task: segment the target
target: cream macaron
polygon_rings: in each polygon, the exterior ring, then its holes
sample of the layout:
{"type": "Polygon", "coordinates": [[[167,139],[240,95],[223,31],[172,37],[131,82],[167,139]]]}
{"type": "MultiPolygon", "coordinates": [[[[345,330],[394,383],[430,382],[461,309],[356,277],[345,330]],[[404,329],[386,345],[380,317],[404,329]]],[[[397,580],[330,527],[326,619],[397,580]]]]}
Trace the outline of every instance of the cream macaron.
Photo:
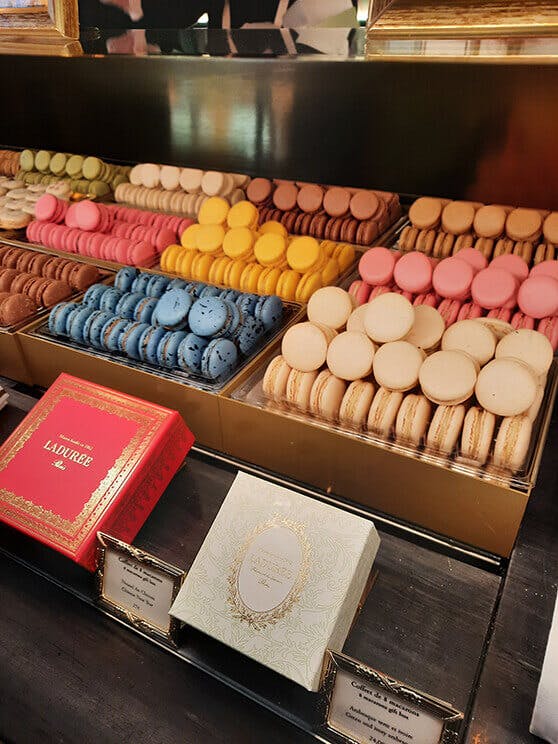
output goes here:
{"type": "Polygon", "coordinates": [[[497,340],[491,329],[487,326],[474,320],[461,320],[449,327],[444,333],[441,344],[442,351],[460,351],[466,353],[478,362],[481,367],[493,358],[495,352],[497,340]]]}
{"type": "Polygon", "coordinates": [[[424,395],[433,402],[439,405],[456,405],[465,401],[473,394],[477,377],[477,365],[474,359],[461,351],[439,351],[426,358],[421,367],[419,374],[419,381],[424,395]]]}
{"type": "Polygon", "coordinates": [[[368,303],[366,312],[364,316],[364,323],[367,335],[375,342],[382,343],[403,339],[413,328],[415,317],[415,310],[412,304],[404,297],[396,293],[389,292],[378,296],[368,303]]]}
{"type": "Polygon", "coordinates": [[[281,355],[271,360],[265,372],[262,385],[264,394],[268,397],[278,402],[284,402],[288,378],[292,369],[287,363],[281,355]]]}
{"type": "Polygon", "coordinates": [[[308,411],[311,391],[314,383],[317,377],[317,371],[303,372],[293,368],[288,376],[285,394],[287,402],[294,407],[304,412],[308,411]]]}
{"type": "Polygon", "coordinates": [[[385,439],[389,437],[393,430],[394,425],[400,407],[403,400],[403,393],[390,391],[384,388],[380,387],[376,393],[372,402],[369,413],[367,423],[367,427],[368,431],[385,439]]]}
{"type": "Polygon", "coordinates": [[[371,373],[375,351],[375,346],[366,334],[355,331],[346,331],[336,336],[331,342],[327,350],[327,365],[332,373],[343,380],[352,381],[366,377],[371,373]]]}
{"type": "Polygon", "coordinates": [[[504,418],[500,425],[494,448],[494,465],[515,473],[523,468],[528,452],[531,439],[532,427],[532,421],[526,416],[519,415],[504,418]]]}
{"type": "Polygon", "coordinates": [[[376,381],[383,387],[389,390],[405,392],[416,386],[419,378],[419,372],[426,355],[423,350],[406,341],[387,342],[376,351],[373,361],[373,371],[376,381]]]}
{"type": "Polygon", "coordinates": [[[309,410],[313,414],[329,421],[337,421],[339,417],[339,411],[346,389],[346,383],[327,370],[323,370],[318,375],[315,380],[310,393],[309,406],[309,410]]]}
{"type": "Polygon", "coordinates": [[[491,361],[480,371],[475,387],[476,397],[481,406],[497,416],[514,416],[525,413],[534,403],[537,393],[537,380],[531,368],[519,360],[507,358],[499,358],[491,361]]]}
{"type": "Polygon", "coordinates": [[[341,423],[352,428],[360,429],[365,426],[374,395],[375,389],[373,383],[362,380],[355,380],[349,384],[343,397],[339,411],[339,419],[341,423]]]}
{"type": "Polygon", "coordinates": [[[396,439],[400,442],[417,446],[422,442],[430,420],[432,406],[428,399],[422,395],[409,394],[405,396],[397,414],[395,429],[396,439]]]}
{"type": "Polygon", "coordinates": [[[316,371],[325,363],[328,349],[328,338],[323,329],[311,322],[304,322],[290,327],[284,335],[282,343],[282,355],[289,366],[303,372],[316,371]]]}
{"type": "Polygon", "coordinates": [[[495,415],[484,409],[473,405],[467,412],[464,418],[461,439],[461,446],[460,450],[461,458],[476,465],[484,465],[488,459],[492,446],[496,420],[495,415]]]}
{"type": "Polygon", "coordinates": [[[441,405],[436,408],[429,427],[426,440],[426,445],[428,449],[448,455],[452,453],[455,447],[462,430],[462,427],[465,415],[465,405],[441,405]]]}

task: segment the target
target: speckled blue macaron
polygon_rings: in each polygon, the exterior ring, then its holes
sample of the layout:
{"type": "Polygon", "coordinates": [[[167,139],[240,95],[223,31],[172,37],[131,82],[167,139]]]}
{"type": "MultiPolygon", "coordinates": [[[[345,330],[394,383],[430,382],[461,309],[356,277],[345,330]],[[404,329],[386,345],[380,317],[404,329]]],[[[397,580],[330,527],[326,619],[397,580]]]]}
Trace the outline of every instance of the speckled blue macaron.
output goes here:
{"type": "Polygon", "coordinates": [[[143,333],[151,327],[147,323],[137,322],[132,322],[126,329],[119,339],[120,350],[132,359],[140,360],[141,359],[139,351],[139,341],[143,333]]]}
{"type": "Polygon", "coordinates": [[[264,326],[262,322],[251,315],[247,315],[244,320],[243,324],[235,335],[235,340],[241,353],[246,356],[253,352],[260,342],[265,332],[264,326]]]}
{"type": "Polygon", "coordinates": [[[236,301],[242,294],[236,290],[232,289],[226,289],[221,291],[220,296],[219,294],[220,299],[227,300],[232,302],[236,302],[236,301]]]}
{"type": "Polygon", "coordinates": [[[115,276],[114,285],[116,288],[124,292],[128,292],[132,289],[132,285],[138,274],[138,269],[127,266],[120,269],[115,276]]]}
{"type": "Polygon", "coordinates": [[[147,297],[143,296],[141,300],[136,305],[134,311],[134,317],[136,321],[151,324],[153,312],[159,299],[152,297],[147,297]]]}
{"type": "Polygon", "coordinates": [[[122,296],[122,292],[112,287],[109,287],[106,292],[104,292],[101,298],[98,309],[114,313],[116,312],[116,308],[122,296]]]}
{"type": "Polygon", "coordinates": [[[111,314],[101,310],[96,310],[86,319],[83,332],[84,343],[93,346],[97,346],[97,348],[101,348],[100,343],[100,333],[105,323],[112,318],[111,314]],[[93,338],[91,331],[93,327],[94,329],[93,338]]]}
{"type": "Polygon", "coordinates": [[[180,278],[174,278],[168,284],[165,291],[169,291],[173,289],[186,289],[189,283],[180,278]]]}
{"type": "Polygon", "coordinates": [[[84,334],[85,322],[92,313],[96,312],[95,308],[87,305],[80,305],[70,313],[67,320],[67,328],[70,338],[80,344],[85,344],[84,334]]]}
{"type": "Polygon", "coordinates": [[[107,285],[101,284],[93,284],[86,291],[82,301],[82,304],[88,305],[98,309],[100,308],[100,303],[101,299],[104,294],[109,288],[107,285]]]}
{"type": "Polygon", "coordinates": [[[132,285],[132,291],[136,292],[140,292],[145,295],[147,286],[153,275],[145,272],[140,272],[136,277],[132,285]]]}
{"type": "Polygon", "coordinates": [[[192,306],[189,316],[189,322],[190,330],[197,335],[204,337],[218,336],[222,335],[226,332],[232,316],[230,308],[225,301],[211,297],[197,300],[192,306]]]}
{"type": "Polygon", "coordinates": [[[281,320],[283,312],[283,305],[281,300],[278,296],[273,295],[269,296],[264,296],[260,297],[256,304],[254,311],[254,317],[259,320],[261,320],[266,330],[270,330],[276,326],[281,320]]]}
{"type": "Polygon", "coordinates": [[[203,352],[201,363],[201,371],[203,376],[211,380],[216,380],[225,376],[233,371],[237,365],[238,355],[237,348],[233,342],[228,339],[219,338],[211,340],[203,352]]]}
{"type": "Polygon", "coordinates": [[[144,295],[137,292],[128,292],[123,294],[116,306],[115,312],[122,317],[130,319],[134,318],[135,309],[138,303],[144,299],[144,295]]]}
{"type": "Polygon", "coordinates": [[[201,361],[203,352],[209,343],[208,339],[197,336],[190,332],[181,342],[177,351],[177,358],[178,366],[185,371],[194,374],[201,374],[201,361]]]}
{"type": "Polygon", "coordinates": [[[73,311],[78,307],[78,303],[68,302],[62,302],[53,307],[49,315],[48,324],[49,330],[53,335],[60,336],[66,336],[68,333],[67,324],[68,318],[73,311]]]}
{"type": "Polygon", "coordinates": [[[167,331],[159,343],[157,350],[157,357],[158,363],[162,366],[170,369],[174,369],[178,366],[177,355],[178,347],[187,335],[184,331],[167,331]]]}
{"type": "Polygon", "coordinates": [[[187,291],[180,289],[176,289],[165,293],[158,301],[152,316],[152,323],[162,326],[168,330],[179,330],[186,327],[188,323],[189,312],[192,306],[192,297],[187,291]]]}
{"type": "Polygon", "coordinates": [[[120,338],[130,324],[130,320],[114,316],[112,319],[106,322],[102,329],[100,340],[103,348],[109,351],[115,352],[120,350],[120,338]]]}
{"type": "Polygon", "coordinates": [[[215,297],[219,297],[223,290],[219,287],[207,285],[209,286],[204,287],[200,294],[200,298],[215,297]]]}
{"type": "Polygon", "coordinates": [[[204,289],[207,285],[205,283],[195,282],[191,282],[186,285],[186,290],[195,297],[199,298],[204,289]]]}
{"type": "Polygon", "coordinates": [[[157,351],[159,343],[167,331],[163,327],[150,326],[142,334],[139,341],[139,354],[142,361],[152,364],[157,364],[157,351]]]}
{"type": "Polygon", "coordinates": [[[170,279],[164,276],[158,275],[153,275],[147,284],[145,294],[151,297],[160,298],[166,290],[170,282],[170,279]]]}
{"type": "Polygon", "coordinates": [[[236,304],[244,315],[248,314],[253,315],[256,304],[260,298],[258,295],[250,294],[241,294],[236,300],[236,304]]]}
{"type": "Polygon", "coordinates": [[[230,318],[223,334],[226,337],[232,339],[239,328],[242,324],[244,317],[237,305],[235,303],[228,300],[223,300],[230,312],[230,318]]]}

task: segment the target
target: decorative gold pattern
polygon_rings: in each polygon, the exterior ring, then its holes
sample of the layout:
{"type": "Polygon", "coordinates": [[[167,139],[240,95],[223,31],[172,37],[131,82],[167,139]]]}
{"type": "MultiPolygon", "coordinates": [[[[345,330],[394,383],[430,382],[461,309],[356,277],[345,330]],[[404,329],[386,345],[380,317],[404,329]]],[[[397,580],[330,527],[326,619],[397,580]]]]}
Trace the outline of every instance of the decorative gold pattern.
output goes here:
{"type": "Polygon", "coordinates": [[[227,600],[232,612],[233,617],[249,624],[256,632],[274,624],[287,615],[298,601],[308,578],[311,562],[311,548],[305,534],[304,525],[289,519],[279,514],[275,514],[270,519],[256,527],[245,540],[231,566],[228,581],[229,588],[227,600]],[[288,594],[280,604],[270,610],[261,612],[253,610],[246,605],[242,599],[239,589],[239,574],[246,555],[253,541],[260,535],[275,527],[283,527],[289,529],[298,537],[302,550],[302,559],[297,578],[288,594]]]}
{"type": "Polygon", "coordinates": [[[85,388],[70,380],[65,380],[58,390],[50,391],[48,401],[38,404],[36,413],[31,412],[25,421],[25,427],[18,435],[7,440],[4,453],[0,460],[0,473],[12,461],[58,404],[67,398],[134,422],[139,428],[99,484],[74,520],[69,520],[6,489],[0,489],[0,510],[3,515],[46,538],[52,543],[74,553],[125,482],[150,445],[152,437],[166,418],[166,413],[144,403],[136,402],[116,392],[85,388]]]}

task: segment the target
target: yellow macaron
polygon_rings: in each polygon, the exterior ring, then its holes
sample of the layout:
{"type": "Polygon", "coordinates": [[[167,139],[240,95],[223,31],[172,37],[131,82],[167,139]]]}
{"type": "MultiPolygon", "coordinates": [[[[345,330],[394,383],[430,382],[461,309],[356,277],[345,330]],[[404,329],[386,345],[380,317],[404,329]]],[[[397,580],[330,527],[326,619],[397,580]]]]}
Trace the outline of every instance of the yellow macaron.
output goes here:
{"type": "Polygon", "coordinates": [[[322,259],[322,252],[319,244],[317,240],[309,236],[295,237],[289,245],[287,251],[287,260],[290,268],[300,273],[304,273],[312,271],[319,265],[322,259]]]}
{"type": "Polygon", "coordinates": [[[160,262],[161,268],[166,271],[176,271],[177,262],[182,252],[184,252],[184,247],[177,245],[170,245],[165,249],[161,255],[160,262]]]}
{"type": "Polygon", "coordinates": [[[203,253],[214,254],[220,252],[222,247],[225,236],[225,231],[222,225],[212,224],[204,224],[206,225],[201,225],[196,237],[197,237],[197,248],[203,253]]]}
{"type": "Polygon", "coordinates": [[[223,256],[214,260],[213,267],[213,276],[210,271],[210,277],[209,282],[215,284],[220,285],[224,285],[224,275],[226,270],[228,266],[231,262],[231,259],[226,256],[223,256]]]}
{"type": "Polygon", "coordinates": [[[192,276],[194,280],[207,283],[210,269],[214,260],[211,255],[202,253],[197,255],[192,264],[192,276]]]}
{"type": "Polygon", "coordinates": [[[282,273],[280,268],[266,267],[260,274],[258,279],[257,290],[259,294],[266,295],[270,295],[275,294],[278,281],[282,273]]]}
{"type": "Polygon", "coordinates": [[[297,287],[301,277],[299,273],[289,269],[283,271],[277,283],[275,293],[285,300],[295,301],[297,287]]]}
{"type": "Polygon", "coordinates": [[[232,261],[225,269],[223,280],[223,284],[234,289],[240,290],[241,286],[241,277],[247,265],[245,261],[239,260],[238,259],[232,261]]]}
{"type": "Polygon", "coordinates": [[[203,226],[208,225],[222,225],[226,222],[228,213],[230,209],[229,203],[224,199],[215,195],[205,201],[200,208],[198,215],[198,223],[203,226]]]}
{"type": "Polygon", "coordinates": [[[321,270],[322,280],[324,286],[331,284],[337,279],[340,273],[340,269],[337,260],[333,258],[329,258],[321,270]]]}
{"type": "Polygon", "coordinates": [[[286,239],[288,235],[286,228],[279,222],[274,220],[270,220],[262,224],[259,229],[260,234],[265,235],[263,234],[273,233],[281,236],[286,239]]]}
{"type": "Polygon", "coordinates": [[[262,272],[264,267],[256,263],[249,263],[247,265],[242,273],[240,280],[240,289],[245,292],[256,293],[257,291],[258,281],[259,277],[262,272]]]}
{"type": "Polygon", "coordinates": [[[197,249],[197,236],[200,226],[198,223],[194,223],[187,228],[182,234],[181,239],[181,243],[184,248],[189,249],[197,249]]]}
{"type": "Polygon", "coordinates": [[[258,262],[264,266],[278,266],[284,263],[286,251],[286,242],[284,237],[272,232],[261,235],[256,242],[254,246],[254,254],[258,262]]]}
{"type": "Polygon", "coordinates": [[[201,254],[196,250],[184,250],[180,258],[177,262],[176,270],[181,276],[188,279],[192,279],[192,265],[195,258],[201,254]]]}
{"type": "Polygon", "coordinates": [[[347,270],[352,265],[355,260],[355,250],[353,246],[348,244],[338,244],[331,256],[336,259],[339,265],[341,273],[347,270]]]}
{"type": "Polygon", "coordinates": [[[237,227],[229,229],[223,240],[223,250],[226,256],[232,259],[249,260],[253,257],[253,248],[255,240],[252,231],[247,227],[237,227]]]}
{"type": "Polygon", "coordinates": [[[247,200],[239,201],[229,209],[227,216],[227,224],[231,229],[238,228],[251,228],[255,223],[257,226],[258,216],[258,210],[256,206],[247,200]]]}
{"type": "Polygon", "coordinates": [[[298,284],[296,292],[296,301],[303,303],[307,303],[314,292],[315,292],[323,286],[321,274],[320,272],[309,272],[304,274],[298,284]]]}

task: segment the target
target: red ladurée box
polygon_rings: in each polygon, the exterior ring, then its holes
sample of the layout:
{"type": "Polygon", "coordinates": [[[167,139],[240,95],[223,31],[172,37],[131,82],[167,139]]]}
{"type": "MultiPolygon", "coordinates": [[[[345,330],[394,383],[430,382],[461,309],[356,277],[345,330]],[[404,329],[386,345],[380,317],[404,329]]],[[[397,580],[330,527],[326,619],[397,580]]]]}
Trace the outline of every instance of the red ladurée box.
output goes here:
{"type": "Polygon", "coordinates": [[[93,571],[97,531],[101,530],[126,542],[132,541],[183,461],[195,439],[177,412],[62,373],[19,426],[0,448],[0,519],[62,553],[88,569],[93,571]]]}

